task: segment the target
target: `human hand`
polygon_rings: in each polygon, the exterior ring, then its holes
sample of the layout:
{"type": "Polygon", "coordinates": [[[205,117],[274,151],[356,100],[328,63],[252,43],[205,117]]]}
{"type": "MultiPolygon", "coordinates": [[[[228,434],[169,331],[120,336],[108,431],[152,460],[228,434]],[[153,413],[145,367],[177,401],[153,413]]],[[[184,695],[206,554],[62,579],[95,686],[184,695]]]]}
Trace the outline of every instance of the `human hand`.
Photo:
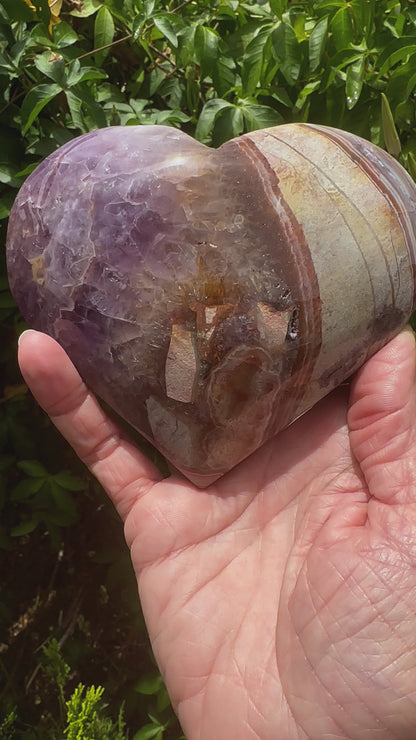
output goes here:
{"type": "Polygon", "coordinates": [[[416,737],[416,442],[415,343],[411,330],[404,331],[362,367],[350,388],[340,388],[206,491],[200,490],[176,474],[164,480],[150,462],[123,437],[101,409],[62,350],[50,337],[30,331],[22,337],[18,351],[22,373],[38,402],[107,491],[123,520],[152,646],[174,706],[188,740],[319,740],[333,738],[338,740],[409,739],[416,737]]]}

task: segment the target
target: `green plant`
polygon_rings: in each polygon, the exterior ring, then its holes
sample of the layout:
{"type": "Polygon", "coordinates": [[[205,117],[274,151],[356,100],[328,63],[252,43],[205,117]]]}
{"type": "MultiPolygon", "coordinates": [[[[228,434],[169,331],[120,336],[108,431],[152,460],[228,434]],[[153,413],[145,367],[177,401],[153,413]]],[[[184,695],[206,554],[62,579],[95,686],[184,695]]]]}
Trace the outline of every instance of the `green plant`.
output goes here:
{"type": "Polygon", "coordinates": [[[52,685],[56,685],[58,692],[61,716],[63,720],[65,706],[64,689],[66,683],[70,672],[70,668],[64,660],[56,638],[52,638],[50,642],[42,648],[44,661],[43,660],[42,668],[46,678],[50,681],[52,685]]]}
{"type": "Polygon", "coordinates": [[[123,709],[121,708],[115,721],[105,715],[106,705],[103,700],[104,688],[100,686],[85,686],[80,682],[66,701],[65,695],[71,668],[65,661],[56,638],[52,638],[50,642],[43,649],[43,659],[42,670],[50,684],[51,690],[57,689],[60,708],[60,721],[55,730],[51,728],[51,737],[62,737],[62,733],[70,740],[125,740],[125,725],[123,717],[123,709]]]}
{"type": "Polygon", "coordinates": [[[15,709],[13,709],[5,716],[0,725],[0,738],[3,740],[12,740],[14,735],[14,730],[17,718],[17,713],[15,709]]]}
{"type": "Polygon", "coordinates": [[[100,716],[104,708],[102,697],[104,691],[103,687],[85,687],[80,683],[66,704],[67,710],[67,722],[64,735],[70,740],[124,740],[126,736],[124,732],[125,726],[122,709],[120,711],[116,721],[100,716]]]}
{"type": "Polygon", "coordinates": [[[0,0],[0,390],[0,531],[2,599],[0,605],[1,644],[0,739],[69,736],[68,719],[70,713],[73,733],[79,720],[92,725],[101,719],[101,736],[178,740],[181,734],[161,679],[153,663],[138,602],[135,580],[123,545],[121,525],[101,491],[34,404],[17,370],[16,340],[25,325],[8,290],[5,259],[7,217],[18,187],[44,157],[73,137],[101,126],[163,124],[178,127],[213,147],[245,131],[276,124],[307,121],[342,127],[384,146],[416,176],[416,3],[411,0],[246,0],[0,0]]]}

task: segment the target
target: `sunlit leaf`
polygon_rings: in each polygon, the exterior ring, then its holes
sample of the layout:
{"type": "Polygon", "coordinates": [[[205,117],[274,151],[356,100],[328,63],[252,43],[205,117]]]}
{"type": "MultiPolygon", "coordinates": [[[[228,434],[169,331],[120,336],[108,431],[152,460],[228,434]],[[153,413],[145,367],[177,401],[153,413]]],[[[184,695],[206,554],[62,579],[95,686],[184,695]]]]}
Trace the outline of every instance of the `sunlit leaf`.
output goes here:
{"type": "Polygon", "coordinates": [[[146,15],[142,13],[138,13],[135,17],[133,21],[132,28],[132,37],[134,41],[139,37],[145,25],[146,21],[146,15]]]}
{"type": "Polygon", "coordinates": [[[133,740],[163,740],[163,730],[160,726],[160,724],[152,724],[145,724],[139,731],[134,734],[133,740]]]}
{"type": "Polygon", "coordinates": [[[302,110],[305,104],[308,99],[308,97],[314,93],[316,89],[320,87],[320,80],[315,80],[315,81],[308,83],[304,86],[300,92],[296,101],[294,109],[297,112],[302,110]]]}
{"type": "Polygon", "coordinates": [[[156,0],[142,0],[142,5],[146,18],[152,19],[154,10],[156,4],[156,0]]]}
{"type": "Polygon", "coordinates": [[[178,44],[178,40],[173,26],[169,18],[169,13],[158,13],[153,15],[152,20],[156,27],[169,42],[172,46],[176,48],[178,44]]]}
{"type": "Polygon", "coordinates": [[[326,16],[318,22],[314,27],[309,37],[309,67],[311,72],[313,72],[319,67],[327,38],[328,30],[328,16],[326,16]]]}
{"type": "Polygon", "coordinates": [[[272,37],[273,49],[277,58],[280,62],[280,67],[282,72],[288,83],[292,85],[296,83],[299,77],[301,65],[301,47],[293,29],[289,24],[282,22],[277,28],[273,30],[272,37]]]}
{"type": "Polygon", "coordinates": [[[295,11],[289,15],[289,24],[292,28],[299,43],[307,39],[305,28],[306,17],[304,12],[295,12],[295,11]]]}
{"type": "Polygon", "coordinates": [[[382,76],[395,65],[403,61],[407,61],[408,57],[416,52],[416,37],[404,37],[396,40],[386,47],[382,54],[381,54],[378,62],[379,66],[379,75],[382,76]]]}
{"type": "Polygon", "coordinates": [[[357,103],[360,97],[364,81],[365,57],[363,54],[360,59],[357,60],[348,66],[346,74],[346,100],[348,109],[351,110],[357,103]]]}
{"type": "Polygon", "coordinates": [[[250,42],[247,47],[243,58],[242,73],[243,93],[249,95],[253,94],[257,86],[261,81],[262,70],[267,50],[270,48],[271,40],[271,34],[275,26],[268,24],[263,26],[250,42]]]}

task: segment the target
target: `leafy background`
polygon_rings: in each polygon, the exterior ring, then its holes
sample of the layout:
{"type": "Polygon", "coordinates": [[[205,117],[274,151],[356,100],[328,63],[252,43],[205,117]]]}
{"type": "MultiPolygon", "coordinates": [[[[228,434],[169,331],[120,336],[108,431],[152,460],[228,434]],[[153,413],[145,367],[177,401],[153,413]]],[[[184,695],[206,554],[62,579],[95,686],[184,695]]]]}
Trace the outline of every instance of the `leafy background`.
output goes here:
{"type": "Polygon", "coordinates": [[[89,476],[34,403],[16,368],[16,339],[25,326],[8,289],[5,261],[7,218],[18,187],[43,158],[70,139],[100,126],[162,124],[178,127],[213,147],[248,130],[297,121],[310,121],[347,129],[387,148],[415,177],[416,173],[415,89],[416,85],[416,6],[414,1],[376,0],[259,1],[205,0],[0,0],[0,452],[0,586],[0,738],[89,738],[178,740],[182,735],[151,653],[119,521],[97,483],[89,476]]]}

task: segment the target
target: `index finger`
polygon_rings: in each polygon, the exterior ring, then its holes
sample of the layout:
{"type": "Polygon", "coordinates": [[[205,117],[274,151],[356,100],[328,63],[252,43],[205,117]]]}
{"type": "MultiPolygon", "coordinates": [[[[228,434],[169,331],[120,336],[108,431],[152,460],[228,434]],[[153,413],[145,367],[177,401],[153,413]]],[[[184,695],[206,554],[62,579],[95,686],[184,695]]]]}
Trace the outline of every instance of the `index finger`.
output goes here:
{"type": "Polygon", "coordinates": [[[79,374],[61,346],[49,336],[33,330],[29,330],[21,335],[19,342],[19,363],[22,374],[29,388],[38,402],[81,459],[100,482],[112,500],[121,517],[125,519],[135,501],[162,478],[161,472],[138,449],[122,436],[118,427],[105,413],[82,380],[79,374]]]}

